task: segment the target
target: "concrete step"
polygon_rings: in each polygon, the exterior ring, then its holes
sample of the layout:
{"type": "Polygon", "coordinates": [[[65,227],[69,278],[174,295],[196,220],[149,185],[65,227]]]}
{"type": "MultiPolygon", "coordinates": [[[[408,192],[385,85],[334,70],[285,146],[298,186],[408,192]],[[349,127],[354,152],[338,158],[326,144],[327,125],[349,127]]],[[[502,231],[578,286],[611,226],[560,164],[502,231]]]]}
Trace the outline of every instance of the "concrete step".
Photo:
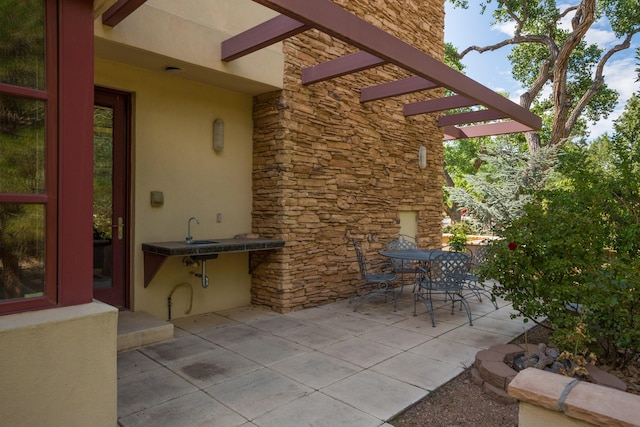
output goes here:
{"type": "Polygon", "coordinates": [[[117,351],[122,351],[169,340],[173,338],[173,323],[158,319],[144,312],[120,311],[118,317],[117,351]]]}

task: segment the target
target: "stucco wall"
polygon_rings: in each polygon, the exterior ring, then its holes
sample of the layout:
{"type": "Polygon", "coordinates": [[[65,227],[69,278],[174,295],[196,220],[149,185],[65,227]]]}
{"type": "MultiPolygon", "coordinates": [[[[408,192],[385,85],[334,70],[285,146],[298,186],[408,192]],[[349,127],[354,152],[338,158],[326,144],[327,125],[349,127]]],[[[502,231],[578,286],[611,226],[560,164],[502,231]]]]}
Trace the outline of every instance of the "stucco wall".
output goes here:
{"type": "MultiPolygon", "coordinates": [[[[284,239],[288,243],[283,251],[272,254],[267,265],[262,266],[253,277],[252,301],[284,312],[331,301],[349,295],[358,276],[354,250],[344,237],[351,236],[366,240],[365,247],[371,255],[381,249],[386,241],[400,230],[400,211],[418,212],[418,233],[420,246],[440,246],[443,166],[442,132],[434,124],[434,116],[403,117],[402,103],[419,99],[412,95],[363,104],[359,103],[359,88],[407,76],[393,67],[378,68],[304,87],[300,81],[300,69],[355,50],[314,30],[284,42],[285,64],[284,90],[256,96],[254,108],[254,181],[253,224],[255,232],[284,239]],[[427,147],[427,169],[418,168],[418,151],[421,144],[427,147]]],[[[359,1],[336,1],[349,10],[437,58],[442,58],[444,9],[441,0],[418,2],[359,1]]],[[[437,96],[439,92],[421,94],[421,100],[437,96]]]]}
{"type": "Polygon", "coordinates": [[[97,302],[89,304],[3,316],[0,325],[0,341],[2,345],[2,356],[0,360],[0,424],[8,426],[115,426],[117,421],[116,343],[117,309],[97,302]]]}
{"type": "MultiPolygon", "coordinates": [[[[300,83],[300,69],[355,50],[313,30],[225,65],[219,59],[220,41],[271,17],[274,13],[248,0],[191,3],[151,0],[112,30],[96,22],[96,84],[134,92],[134,234],[132,263],[133,308],[166,318],[166,298],[176,284],[190,280],[196,292],[192,314],[253,302],[286,311],[328,302],[348,296],[358,277],[354,253],[346,237],[364,238],[366,250],[373,253],[400,230],[401,212],[416,212],[419,244],[424,247],[440,245],[442,192],[442,131],[435,126],[435,116],[403,117],[403,103],[440,96],[438,90],[363,104],[359,104],[359,88],[408,76],[391,65],[304,87],[300,83]],[[207,263],[212,288],[202,290],[179,259],[169,259],[146,290],[142,285],[142,242],[184,239],[187,218],[197,215],[203,224],[193,227],[197,238],[227,237],[251,231],[266,237],[285,239],[286,248],[272,252],[250,278],[246,273],[247,254],[226,255],[207,263]],[[211,122],[218,117],[225,119],[229,149],[220,156],[211,151],[211,122]],[[165,207],[149,207],[149,191],[165,191],[165,207]],[[417,158],[420,145],[427,146],[427,169],[419,169],[417,158]],[[162,71],[163,65],[184,66],[181,74],[169,75],[162,71]],[[223,224],[215,224],[215,214],[223,213],[223,224]]],[[[367,0],[335,2],[440,60],[443,55],[444,6],[441,0],[396,4],[367,0]]],[[[177,307],[174,316],[183,315],[177,307]]]]}
{"type": "MultiPolygon", "coordinates": [[[[207,273],[210,279],[210,287],[203,290],[200,280],[189,274],[200,270],[183,266],[181,257],[169,258],[146,289],[143,284],[143,242],[182,241],[186,237],[188,218],[198,216],[200,224],[192,223],[192,235],[197,239],[226,238],[251,231],[252,99],[247,95],[186,80],[177,75],[151,71],[97,58],[95,70],[95,84],[133,93],[133,205],[134,219],[131,250],[132,270],[132,309],[145,311],[159,318],[167,318],[167,298],[176,284],[187,282],[193,285],[194,293],[192,314],[214,311],[249,304],[251,277],[247,272],[248,257],[246,253],[223,254],[217,259],[207,261],[207,273]],[[225,148],[220,154],[212,150],[213,122],[217,117],[225,120],[225,148]],[[163,207],[151,207],[150,191],[163,191],[165,200],[163,207]],[[222,215],[222,223],[216,222],[218,212],[222,215]]],[[[182,287],[173,296],[172,318],[182,317],[189,305],[188,292],[182,287]]]]}
{"type": "Polygon", "coordinates": [[[148,0],[115,27],[103,26],[100,18],[96,19],[94,27],[96,53],[102,58],[159,71],[168,65],[181,67],[185,78],[254,95],[269,90],[281,87],[282,81],[283,58],[280,44],[275,44],[231,63],[225,63],[220,60],[222,41],[276,15],[276,13],[250,0],[148,0]]]}

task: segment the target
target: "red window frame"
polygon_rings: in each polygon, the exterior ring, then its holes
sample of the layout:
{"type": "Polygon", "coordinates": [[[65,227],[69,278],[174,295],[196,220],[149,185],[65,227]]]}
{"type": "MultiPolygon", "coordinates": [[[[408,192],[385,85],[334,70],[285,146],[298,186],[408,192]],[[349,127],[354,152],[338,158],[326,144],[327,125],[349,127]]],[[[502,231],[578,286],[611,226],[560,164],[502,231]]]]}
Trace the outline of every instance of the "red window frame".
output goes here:
{"type": "Polygon", "coordinates": [[[11,300],[0,303],[0,314],[60,306],[67,306],[92,302],[92,234],[93,118],[93,0],[45,0],[46,74],[46,86],[43,91],[0,83],[0,93],[46,101],[46,180],[44,193],[35,195],[0,194],[0,203],[36,203],[45,205],[46,212],[45,263],[45,291],[42,297],[11,300]]]}

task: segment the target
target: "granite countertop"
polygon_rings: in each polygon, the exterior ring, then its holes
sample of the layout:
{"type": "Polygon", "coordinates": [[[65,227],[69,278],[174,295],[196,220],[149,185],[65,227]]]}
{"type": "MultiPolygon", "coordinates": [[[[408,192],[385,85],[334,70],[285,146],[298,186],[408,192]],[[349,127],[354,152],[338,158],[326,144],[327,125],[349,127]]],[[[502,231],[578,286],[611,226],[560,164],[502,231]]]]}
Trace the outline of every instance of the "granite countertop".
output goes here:
{"type": "Polygon", "coordinates": [[[182,256],[212,254],[231,252],[247,252],[274,249],[284,247],[286,241],[282,240],[258,238],[230,238],[226,239],[208,239],[212,243],[198,244],[188,244],[184,241],[174,241],[147,243],[142,243],[142,250],[147,253],[151,253],[163,256],[182,256]]]}

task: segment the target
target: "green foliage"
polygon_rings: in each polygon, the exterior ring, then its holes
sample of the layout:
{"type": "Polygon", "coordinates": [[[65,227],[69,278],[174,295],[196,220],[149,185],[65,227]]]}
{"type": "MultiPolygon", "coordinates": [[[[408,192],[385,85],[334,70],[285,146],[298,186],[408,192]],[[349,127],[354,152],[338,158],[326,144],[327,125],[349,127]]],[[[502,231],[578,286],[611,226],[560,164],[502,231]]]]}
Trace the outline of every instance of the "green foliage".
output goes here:
{"type": "MultiPolygon", "coordinates": [[[[490,10],[494,19],[492,26],[508,23],[514,25],[514,35],[488,46],[472,46],[462,51],[462,56],[472,51],[482,53],[508,47],[512,49],[509,55],[514,79],[522,83],[526,91],[520,99],[520,105],[543,117],[543,129],[539,132],[526,135],[530,150],[534,151],[545,143],[552,145],[565,143],[569,137],[584,138],[588,136],[588,122],[594,122],[607,117],[613,110],[620,94],[607,86],[606,77],[603,73],[604,66],[614,55],[631,47],[634,37],[640,30],[640,9],[636,0],[586,0],[564,3],[551,0],[533,2],[524,0],[483,0],[478,3],[482,14],[490,10]],[[619,40],[604,49],[586,42],[585,34],[599,20],[609,23],[619,40]],[[568,19],[572,20],[570,26],[564,24],[568,19]]],[[[468,8],[469,4],[467,0],[448,0],[454,7],[468,8]]]]}
{"type": "Polygon", "coordinates": [[[616,129],[625,130],[609,139],[604,137],[594,147],[584,148],[568,145],[562,153],[558,169],[564,179],[555,181],[552,187],[535,193],[535,199],[524,208],[524,215],[512,221],[500,234],[503,240],[492,242],[487,262],[480,267],[480,276],[498,281],[495,292],[512,303],[515,310],[530,319],[549,318],[556,331],[554,341],[576,357],[585,356],[586,346],[597,342],[597,352],[605,362],[613,366],[623,366],[640,353],[640,239],[640,185],[635,174],[640,165],[639,146],[625,138],[640,129],[637,119],[637,100],[630,101],[625,113],[616,123],[616,129]],[[571,340],[577,329],[585,333],[578,347],[571,340]]]}
{"type": "Polygon", "coordinates": [[[454,250],[460,252],[465,250],[468,239],[468,235],[473,231],[471,226],[467,222],[462,221],[451,225],[444,231],[452,234],[448,242],[448,246],[454,250]]]}
{"type": "Polygon", "coordinates": [[[552,170],[555,156],[555,148],[544,148],[537,151],[533,156],[527,150],[511,144],[505,144],[491,150],[487,153],[479,156],[484,162],[478,174],[464,176],[469,186],[449,189],[450,198],[470,212],[470,221],[477,227],[483,231],[489,231],[503,228],[512,220],[522,215],[524,206],[532,200],[531,192],[544,186],[545,181],[552,170]]]}

